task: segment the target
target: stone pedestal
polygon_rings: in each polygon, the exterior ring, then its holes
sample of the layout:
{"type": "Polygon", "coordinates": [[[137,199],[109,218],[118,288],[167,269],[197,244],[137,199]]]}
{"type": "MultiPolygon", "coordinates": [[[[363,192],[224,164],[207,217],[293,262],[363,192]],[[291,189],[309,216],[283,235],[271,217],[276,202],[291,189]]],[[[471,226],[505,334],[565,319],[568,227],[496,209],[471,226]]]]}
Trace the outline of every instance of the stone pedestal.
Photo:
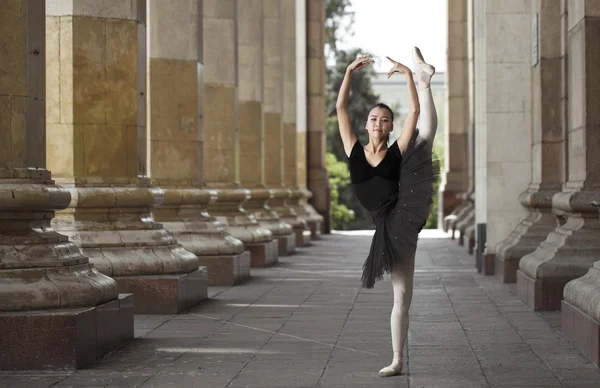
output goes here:
{"type": "Polygon", "coordinates": [[[217,191],[193,188],[179,189],[164,189],[165,199],[160,207],[154,208],[153,213],[157,220],[165,226],[185,249],[197,255],[201,266],[206,266],[208,274],[208,284],[215,285],[232,285],[250,277],[249,253],[244,251],[244,243],[226,232],[224,225],[206,211],[209,204],[217,200],[217,191]],[[228,267],[232,271],[230,274],[223,273],[228,267]],[[222,283],[222,278],[234,280],[222,283]],[[225,263],[232,264],[220,264],[221,259],[225,263]]]}
{"type": "Polygon", "coordinates": [[[564,285],[574,279],[585,275],[597,259],[600,248],[600,241],[597,236],[600,231],[600,224],[597,213],[590,203],[597,194],[588,192],[557,193],[553,199],[553,207],[558,216],[560,225],[556,227],[538,247],[534,252],[523,257],[520,262],[517,280],[518,295],[523,300],[534,310],[560,310],[564,285]],[[566,209],[571,211],[565,214],[566,209]]]}
{"type": "Polygon", "coordinates": [[[262,267],[274,264],[278,261],[277,250],[277,240],[273,240],[273,234],[267,229],[261,226],[253,215],[248,213],[244,208],[244,204],[250,197],[250,191],[246,189],[237,188],[239,189],[217,189],[217,201],[209,205],[209,212],[225,226],[227,232],[236,238],[242,241],[246,250],[250,252],[251,260],[252,265],[262,267]]]}
{"type": "Polygon", "coordinates": [[[456,234],[457,230],[460,238],[460,230],[459,225],[464,228],[467,225],[465,220],[469,217],[474,217],[475,207],[474,201],[473,199],[474,195],[474,191],[469,191],[463,195],[463,206],[456,213],[456,217],[451,220],[449,220],[448,227],[451,231],[451,235],[452,239],[456,239],[456,234]]]}
{"type": "Polygon", "coordinates": [[[464,236],[463,240],[466,241],[467,245],[467,249],[469,254],[473,255],[476,241],[475,237],[476,231],[475,232],[476,227],[474,217],[472,222],[471,222],[465,227],[464,232],[464,236]]]}
{"type": "MultiPolygon", "coordinates": [[[[566,338],[568,339],[584,352],[596,366],[600,366],[600,261],[596,261],[593,266],[584,276],[573,280],[566,284],[564,289],[561,313],[561,329],[566,338]]],[[[596,201],[591,204],[598,207],[600,203],[596,201]]]]}
{"type": "Polygon", "coordinates": [[[505,240],[496,247],[497,252],[495,256],[495,274],[503,283],[515,283],[517,278],[517,272],[521,258],[533,252],[557,226],[556,218],[551,212],[551,198],[555,192],[539,192],[526,192],[521,197],[521,203],[530,207],[530,211],[527,217],[518,224],[517,226],[505,240]]]}
{"type": "Polygon", "coordinates": [[[178,314],[191,307],[195,306],[198,302],[207,298],[207,291],[208,279],[206,266],[190,273],[154,276],[122,276],[117,278],[120,291],[142,296],[139,300],[136,301],[135,308],[136,313],[149,314],[178,314]]]}
{"type": "Polygon", "coordinates": [[[564,300],[562,301],[561,322],[561,330],[564,335],[587,355],[593,363],[600,367],[600,261],[597,261],[587,274],[580,278],[573,280],[566,284],[564,291],[564,300]]]}
{"type": "Polygon", "coordinates": [[[292,226],[295,237],[295,243],[298,248],[310,244],[311,238],[311,232],[306,220],[298,215],[296,208],[288,205],[287,202],[291,196],[291,190],[282,188],[278,189],[271,189],[271,198],[269,202],[274,210],[277,212],[283,221],[292,226]]]}
{"type": "Polygon", "coordinates": [[[517,293],[520,299],[528,305],[532,309],[536,311],[553,311],[560,310],[563,290],[564,287],[570,279],[558,276],[554,278],[537,278],[530,276],[522,270],[517,270],[517,293]]]}
{"type": "MultiPolygon", "coordinates": [[[[155,303],[165,296],[163,288],[166,283],[171,284],[174,278],[185,279],[187,274],[192,274],[199,270],[198,259],[194,254],[184,249],[162,225],[155,222],[151,215],[151,207],[164,199],[162,190],[150,187],[148,180],[141,180],[138,187],[66,187],[71,191],[73,198],[69,208],[57,214],[53,226],[71,238],[90,259],[101,272],[114,278],[118,282],[120,292],[135,292],[136,302],[136,313],[172,313],[174,307],[155,303]]],[[[195,304],[206,298],[206,282],[196,282],[191,283],[200,289],[187,294],[172,291],[168,292],[177,297],[174,305],[189,306],[189,295],[196,295],[195,304]]]]}
{"type": "Polygon", "coordinates": [[[41,370],[45,369],[60,370],[69,370],[81,368],[133,339],[134,297],[130,294],[120,294],[118,299],[92,307],[71,308],[6,312],[0,312],[0,341],[2,348],[0,355],[0,370],[41,370]]]}
{"type": "Polygon", "coordinates": [[[227,285],[231,286],[236,285],[250,278],[251,254],[249,251],[245,251],[241,254],[233,257],[211,256],[199,256],[200,264],[209,268],[210,273],[208,281],[208,285],[227,285]]]}
{"type": "Polygon", "coordinates": [[[310,191],[306,189],[297,188],[292,190],[290,200],[292,205],[299,217],[305,220],[309,229],[310,229],[311,239],[319,239],[323,231],[324,219],[313,207],[309,202],[313,195],[310,191]]]}
{"type": "Polygon", "coordinates": [[[472,205],[463,213],[462,219],[458,219],[456,225],[456,229],[459,233],[458,242],[461,247],[465,244],[465,241],[469,242],[469,236],[466,235],[467,228],[470,228],[473,232],[475,224],[475,208],[474,204],[470,204],[472,205]]]}
{"type": "Polygon", "coordinates": [[[441,198],[442,208],[442,218],[444,221],[443,229],[447,232],[447,223],[451,220],[455,218],[456,211],[460,208],[462,203],[458,199],[458,195],[461,193],[454,190],[445,187],[441,187],[438,194],[441,198]]]}
{"type": "Polygon", "coordinates": [[[455,237],[456,224],[466,210],[468,206],[468,202],[464,200],[461,200],[459,205],[452,210],[452,212],[444,218],[443,228],[445,232],[451,231],[451,238],[454,239],[455,237]]]}
{"type": "Polygon", "coordinates": [[[271,232],[278,245],[278,256],[285,256],[295,253],[296,243],[295,235],[292,226],[282,221],[278,213],[270,206],[269,202],[273,192],[270,190],[262,188],[250,189],[250,199],[244,205],[246,211],[254,216],[260,225],[271,232]]]}
{"type": "Polygon", "coordinates": [[[29,169],[0,170],[0,343],[2,347],[0,354],[0,370],[27,369],[76,369],[113,350],[133,338],[133,298],[129,295],[118,295],[115,281],[99,272],[66,236],[57,233],[49,226],[55,209],[65,208],[70,200],[69,192],[54,185],[47,170],[33,168],[29,169]]]}

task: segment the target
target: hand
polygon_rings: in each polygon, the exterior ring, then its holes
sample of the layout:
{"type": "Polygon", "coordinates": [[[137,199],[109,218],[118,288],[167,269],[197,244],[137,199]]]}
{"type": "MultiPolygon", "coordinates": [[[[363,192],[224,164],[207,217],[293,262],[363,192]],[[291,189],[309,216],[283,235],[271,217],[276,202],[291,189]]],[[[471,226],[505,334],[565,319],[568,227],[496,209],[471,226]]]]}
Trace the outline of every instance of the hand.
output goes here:
{"type": "Polygon", "coordinates": [[[410,69],[404,65],[391,59],[391,58],[386,56],[387,59],[393,64],[392,68],[388,71],[387,75],[389,79],[395,72],[402,73],[408,74],[406,73],[412,73],[410,69]]]}
{"type": "Polygon", "coordinates": [[[367,54],[359,56],[354,62],[353,62],[349,65],[348,65],[347,69],[348,71],[352,71],[359,70],[375,62],[373,61],[375,60],[371,59],[371,56],[367,54]]]}

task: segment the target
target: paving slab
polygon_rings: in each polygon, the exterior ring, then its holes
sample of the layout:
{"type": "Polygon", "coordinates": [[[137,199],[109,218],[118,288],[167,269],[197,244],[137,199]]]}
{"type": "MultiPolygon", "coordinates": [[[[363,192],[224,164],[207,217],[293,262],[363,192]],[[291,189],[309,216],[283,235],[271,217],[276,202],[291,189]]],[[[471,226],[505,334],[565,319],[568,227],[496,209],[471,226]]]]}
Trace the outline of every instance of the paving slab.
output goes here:
{"type": "Polygon", "coordinates": [[[360,289],[361,268],[368,251],[372,231],[327,234],[307,247],[299,247],[295,255],[280,258],[277,265],[267,268],[253,268],[251,280],[235,287],[209,287],[209,300],[178,315],[135,315],[135,340],[81,370],[48,372],[31,371],[0,372],[0,387],[44,388],[49,387],[205,387],[216,388],[257,387],[333,388],[342,387],[474,388],[529,387],[600,388],[600,370],[560,334],[560,313],[534,313],[516,297],[516,286],[499,283],[495,277],[485,277],[476,273],[473,258],[441,231],[423,231],[419,242],[410,328],[402,376],[380,378],[377,371],[391,361],[389,317],[392,306],[392,291],[389,275],[372,290],[360,289]]]}

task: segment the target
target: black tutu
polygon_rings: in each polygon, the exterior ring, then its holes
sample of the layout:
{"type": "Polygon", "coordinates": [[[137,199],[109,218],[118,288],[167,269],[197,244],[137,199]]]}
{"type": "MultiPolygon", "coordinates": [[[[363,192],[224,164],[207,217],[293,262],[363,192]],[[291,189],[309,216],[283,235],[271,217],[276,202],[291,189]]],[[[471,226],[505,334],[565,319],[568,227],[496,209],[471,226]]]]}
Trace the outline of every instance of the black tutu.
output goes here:
{"type": "Polygon", "coordinates": [[[418,235],[424,226],[429,215],[433,199],[433,186],[439,175],[439,161],[433,157],[426,140],[419,136],[419,131],[415,130],[412,138],[402,157],[399,173],[399,180],[390,180],[375,176],[367,181],[352,184],[353,189],[361,204],[371,213],[376,229],[373,237],[369,254],[363,265],[362,286],[366,288],[372,288],[377,280],[382,280],[385,273],[389,273],[395,264],[405,259],[414,257],[417,245],[418,235]]]}

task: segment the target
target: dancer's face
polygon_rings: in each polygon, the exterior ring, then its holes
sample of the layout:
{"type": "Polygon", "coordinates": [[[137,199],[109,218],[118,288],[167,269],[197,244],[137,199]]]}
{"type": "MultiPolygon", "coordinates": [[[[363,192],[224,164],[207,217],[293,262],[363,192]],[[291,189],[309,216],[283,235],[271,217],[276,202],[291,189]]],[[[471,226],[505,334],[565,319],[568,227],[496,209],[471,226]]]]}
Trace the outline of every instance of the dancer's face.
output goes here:
{"type": "Polygon", "coordinates": [[[374,107],[369,113],[366,124],[366,128],[369,134],[369,138],[382,139],[386,139],[393,130],[393,123],[391,113],[387,109],[380,107],[374,107]]]}

